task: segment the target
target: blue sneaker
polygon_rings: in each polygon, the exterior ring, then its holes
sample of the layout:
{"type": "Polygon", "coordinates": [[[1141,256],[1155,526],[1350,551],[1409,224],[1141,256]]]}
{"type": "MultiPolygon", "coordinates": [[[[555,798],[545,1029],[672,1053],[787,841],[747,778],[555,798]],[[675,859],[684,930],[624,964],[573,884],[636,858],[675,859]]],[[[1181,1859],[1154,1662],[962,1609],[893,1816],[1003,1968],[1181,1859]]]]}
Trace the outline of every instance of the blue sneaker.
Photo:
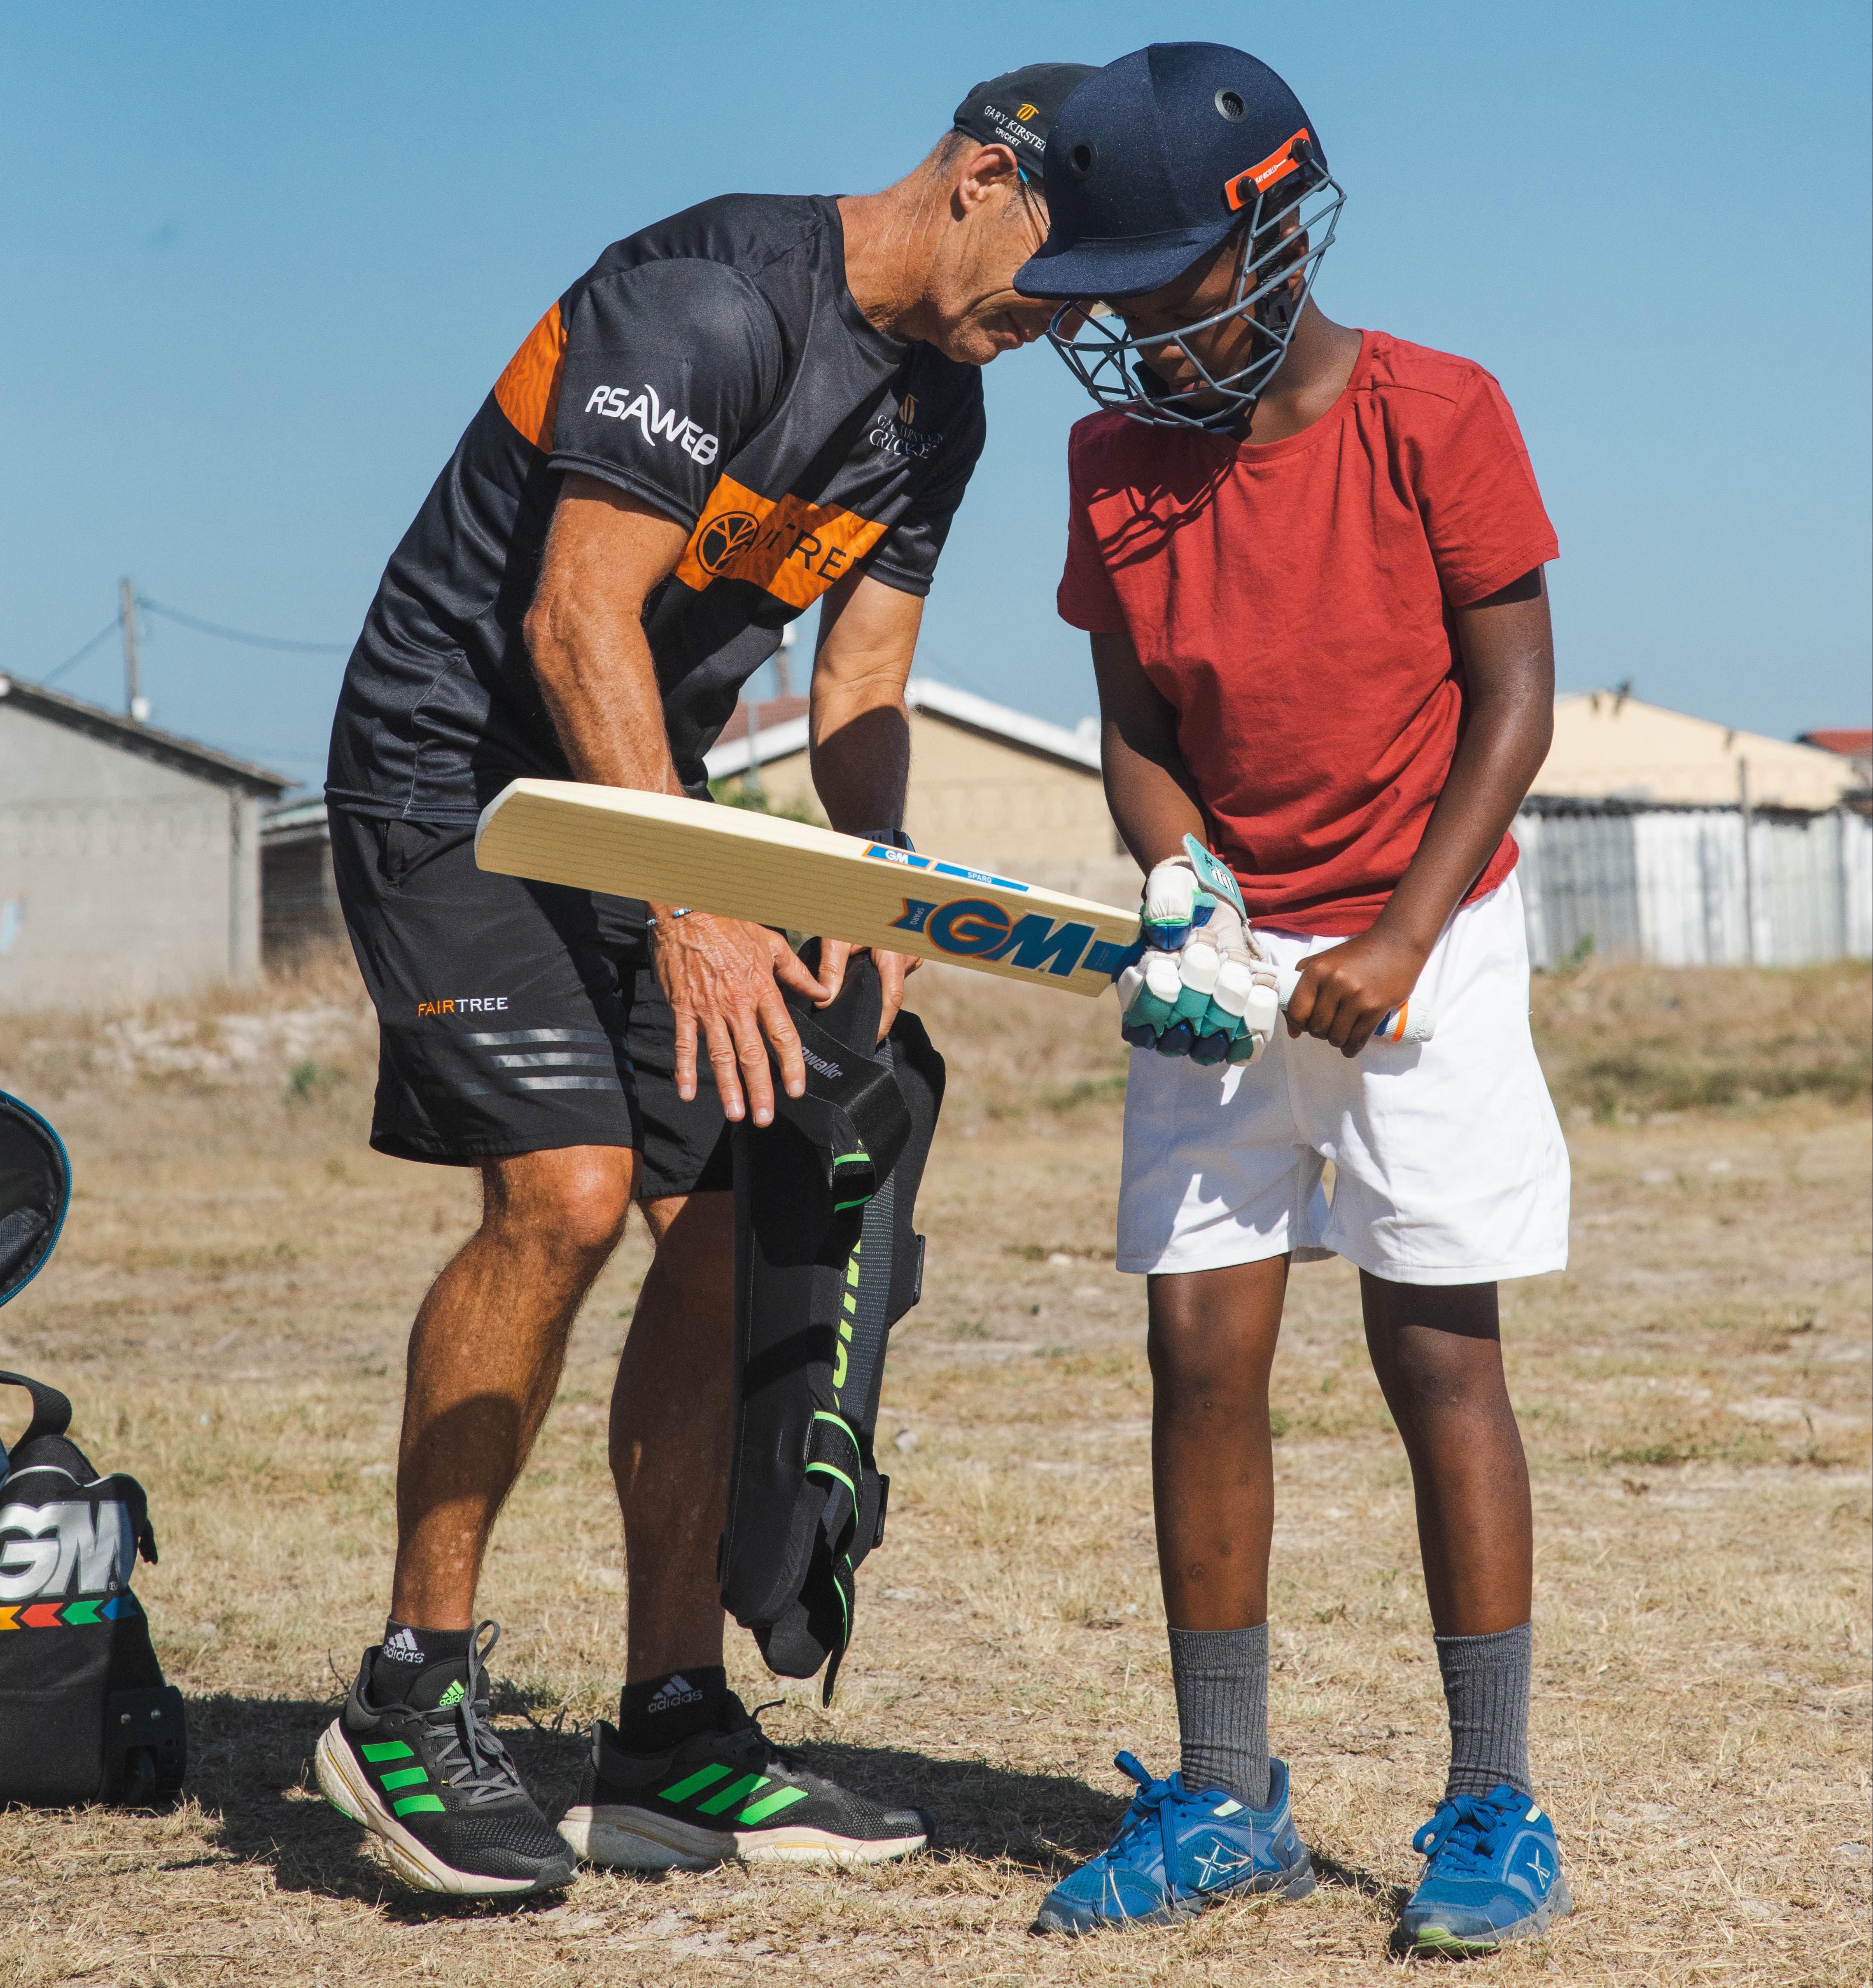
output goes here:
{"type": "Polygon", "coordinates": [[[1284,1899],[1305,1897],[1316,1885],[1309,1854],[1293,1827],[1290,1810],[1288,1773],[1284,1763],[1271,1760],[1269,1804],[1264,1809],[1252,1810],[1219,1787],[1195,1792],[1185,1787],[1181,1774],[1155,1781],[1130,1753],[1121,1753],[1114,1763],[1140,1784],[1112,1845],[1054,1887],[1041,1906],[1033,1930],[1079,1935],[1128,1923],[1164,1924],[1193,1916],[1229,1895],[1275,1892],[1284,1899]]]}
{"type": "Polygon", "coordinates": [[[1413,1848],[1426,1857],[1426,1866],[1400,1919],[1393,1944],[1401,1952],[1459,1958],[1492,1952],[1501,1945],[1546,1932],[1553,1920],[1570,1912],[1573,1902],[1563,1875],[1553,1823],[1538,1806],[1504,1782],[1484,1797],[1466,1796],[1446,1800],[1413,1838],[1413,1848]]]}

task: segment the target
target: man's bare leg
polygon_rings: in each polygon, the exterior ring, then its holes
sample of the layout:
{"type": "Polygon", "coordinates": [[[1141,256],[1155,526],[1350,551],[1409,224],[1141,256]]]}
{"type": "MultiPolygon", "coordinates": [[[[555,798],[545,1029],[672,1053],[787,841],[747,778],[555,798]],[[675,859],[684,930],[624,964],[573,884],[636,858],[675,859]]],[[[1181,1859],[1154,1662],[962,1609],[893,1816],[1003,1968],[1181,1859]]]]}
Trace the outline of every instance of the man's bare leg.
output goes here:
{"type": "Polygon", "coordinates": [[[733,1244],[733,1195],[712,1192],[646,1202],[643,1206],[657,1246],[622,1352],[610,1411],[610,1457],[624,1527],[628,1594],[626,1682],[723,1662],[724,1620],[715,1573],[718,1541],[724,1523],[731,1439],[733,1244]]]}
{"type": "Polygon", "coordinates": [[[420,1310],[411,1337],[397,1479],[398,1544],[391,1613],[398,1620],[439,1631],[469,1628],[481,1565],[495,1516],[524,1464],[556,1388],[569,1330],[584,1297],[621,1236],[636,1175],[636,1155],[621,1147],[580,1147],[539,1151],[485,1164],[482,1226],[437,1277],[420,1310]]]}
{"type": "Polygon", "coordinates": [[[490,1729],[471,1635],[478,1577],[495,1517],[524,1463],[553,1396],[573,1318],[621,1232],[636,1178],[636,1156],[627,1148],[585,1147],[538,1152],[485,1164],[482,1222],[431,1285],[411,1333],[397,1484],[398,1546],[390,1635],[371,1653],[357,1689],[316,1744],[314,1767],[321,1791],[337,1809],[381,1838],[402,1877],[426,1889],[470,1895],[555,1890],[573,1882],[574,1854],[534,1804],[490,1729]]]}

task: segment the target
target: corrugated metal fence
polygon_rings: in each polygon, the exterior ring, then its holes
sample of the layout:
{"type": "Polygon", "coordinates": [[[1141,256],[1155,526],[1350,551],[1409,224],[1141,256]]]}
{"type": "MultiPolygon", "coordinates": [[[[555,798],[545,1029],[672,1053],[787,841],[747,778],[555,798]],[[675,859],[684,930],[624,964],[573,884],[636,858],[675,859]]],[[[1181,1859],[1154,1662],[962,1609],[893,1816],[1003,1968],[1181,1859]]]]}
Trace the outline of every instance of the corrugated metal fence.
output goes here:
{"type": "Polygon", "coordinates": [[[1531,963],[1545,969],[1568,958],[1591,939],[1594,953],[1672,965],[1741,964],[1794,965],[1845,958],[1873,958],[1873,823],[1846,807],[1817,813],[1760,809],[1746,820],[1741,808],[1662,807],[1641,803],[1531,797],[1516,822],[1531,963]]]}

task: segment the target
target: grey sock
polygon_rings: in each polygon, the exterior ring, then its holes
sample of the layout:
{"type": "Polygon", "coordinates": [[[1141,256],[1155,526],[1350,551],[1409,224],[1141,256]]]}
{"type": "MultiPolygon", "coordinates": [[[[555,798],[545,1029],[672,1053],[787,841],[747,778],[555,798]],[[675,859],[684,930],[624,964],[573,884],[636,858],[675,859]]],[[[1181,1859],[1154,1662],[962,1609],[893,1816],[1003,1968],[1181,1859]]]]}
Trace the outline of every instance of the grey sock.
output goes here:
{"type": "Polygon", "coordinates": [[[1487,1794],[1504,1781],[1532,1800],[1533,1793],[1528,1756],[1527,1728],[1532,1679],[1532,1625],[1485,1635],[1435,1638],[1448,1707],[1452,1753],[1445,1797],[1487,1794]]]}
{"type": "Polygon", "coordinates": [[[1169,1628],[1168,1634],[1182,1745],[1182,1770],[1185,1786],[1196,1790],[1219,1785],[1253,1809],[1266,1807],[1270,1789],[1267,1707],[1269,1668],[1268,1628],[1266,1622],[1248,1628],[1207,1631],[1169,1628]]]}

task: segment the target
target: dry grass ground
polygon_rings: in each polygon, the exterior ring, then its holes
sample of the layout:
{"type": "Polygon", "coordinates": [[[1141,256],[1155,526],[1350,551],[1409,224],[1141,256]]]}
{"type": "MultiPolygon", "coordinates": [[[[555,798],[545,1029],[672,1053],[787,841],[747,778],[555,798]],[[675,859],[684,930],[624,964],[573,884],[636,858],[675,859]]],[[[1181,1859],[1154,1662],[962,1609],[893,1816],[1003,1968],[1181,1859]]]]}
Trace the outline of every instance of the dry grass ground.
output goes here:
{"type": "MultiPolygon", "coordinates": [[[[8,1020],[0,1034],[0,1082],[53,1111],[73,1149],[79,1193],[59,1258],[0,1320],[0,1355],[70,1390],[83,1440],[148,1485],[164,1557],[139,1580],[169,1674],[191,1699],[191,1794],[174,1813],[0,1814],[0,1983],[681,1983],[742,1980],[1211,1983],[1379,1979],[1412,1830],[1435,1800],[1445,1740],[1402,1459],[1362,1357],[1353,1274],[1337,1264],[1297,1273],[1281,1361],[1273,1719],[1327,1883],[1304,1905],[1226,1906],[1190,1928],[1069,1946],[1025,1931],[1053,1875],[1103,1843],[1122,1804],[1117,1743],[1168,1770],[1175,1736],[1150,1530],[1142,1286],[1110,1268],[1120,1074],[1110,1011],[926,975],[920,1002],[956,1074],[921,1212],[932,1242],[925,1301],[898,1334],[883,1429],[894,1480],[890,1537],[862,1575],[859,1640],[830,1714],[807,1686],[772,1684],[738,1635],[732,1673],[749,1699],[785,1698],[768,1723],[857,1785],[931,1805],[945,1845],[904,1866],[850,1875],[583,1876],[564,1902],[504,1912],[410,1897],[311,1790],[309,1749],[384,1611],[403,1333],[423,1285],[472,1219],[468,1178],[376,1158],[364,1147],[371,1046],[349,974],[334,966],[242,999],[113,1021],[8,1020]]],[[[1868,1963],[1868,976],[1863,969],[1777,975],[1593,970],[1540,984],[1537,1023],[1575,1156],[1575,1256],[1567,1274],[1507,1287],[1504,1338],[1533,1470],[1539,1532],[1535,1760],[1570,1867],[1578,1911],[1550,1940],[1478,1965],[1491,1979],[1666,1983],[1865,1981],[1868,1963]]],[[[616,1690],[623,1576],[602,1447],[608,1379],[646,1256],[634,1232],[585,1312],[557,1407],[499,1535],[483,1600],[501,1621],[502,1723],[549,1806],[569,1798],[587,1723],[616,1690]]]]}

